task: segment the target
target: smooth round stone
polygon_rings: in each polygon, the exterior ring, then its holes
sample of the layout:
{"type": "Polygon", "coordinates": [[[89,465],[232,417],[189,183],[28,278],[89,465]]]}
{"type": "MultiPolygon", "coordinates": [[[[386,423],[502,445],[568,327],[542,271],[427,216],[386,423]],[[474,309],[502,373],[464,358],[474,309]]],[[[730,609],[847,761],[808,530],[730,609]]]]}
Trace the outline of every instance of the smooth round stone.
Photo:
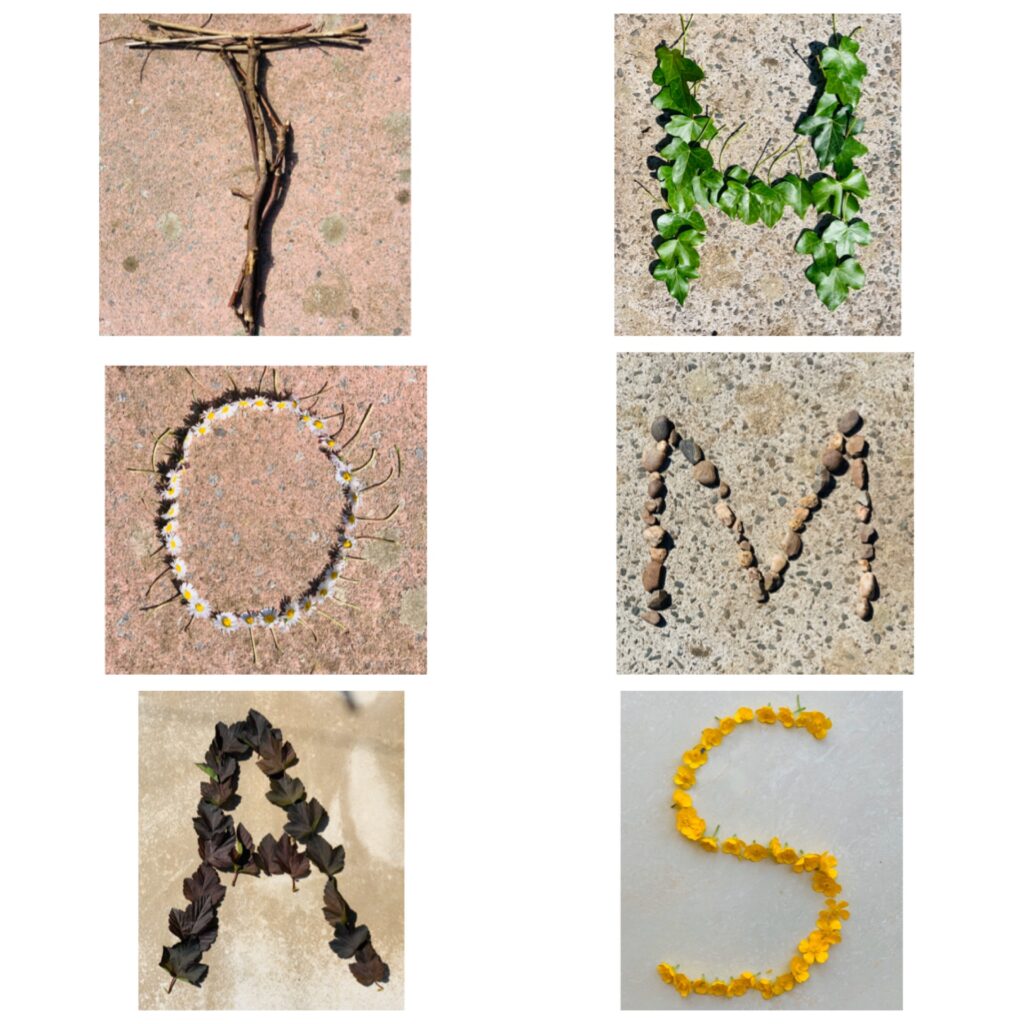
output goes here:
{"type": "Polygon", "coordinates": [[[844,450],[845,442],[845,436],[841,433],[836,433],[831,435],[827,443],[826,447],[840,452],[841,454],[844,450]]]}
{"type": "Polygon", "coordinates": [[[659,477],[658,479],[649,481],[647,491],[650,498],[656,498],[662,496],[666,493],[666,487],[663,479],[659,477]]]}
{"type": "Polygon", "coordinates": [[[857,616],[863,620],[869,619],[871,615],[871,601],[865,598],[860,598],[857,603],[857,616]]]}
{"type": "Polygon", "coordinates": [[[648,601],[647,606],[649,609],[660,610],[669,606],[671,602],[671,597],[669,593],[663,589],[653,592],[648,601]]]}
{"type": "Polygon", "coordinates": [[[788,559],[780,553],[776,553],[772,558],[770,564],[770,569],[774,574],[778,575],[784,572],[788,565],[788,559]]]}
{"type": "Polygon", "coordinates": [[[753,555],[752,551],[740,549],[737,554],[737,559],[738,563],[741,568],[747,568],[753,565],[753,555]]]}
{"type": "Polygon", "coordinates": [[[802,524],[810,517],[810,510],[805,507],[801,506],[794,509],[793,512],[792,519],[802,524]]]}
{"type": "Polygon", "coordinates": [[[866,572],[861,575],[858,585],[858,593],[861,598],[870,599],[874,596],[876,589],[876,579],[873,573],[866,572]]]}
{"type": "Polygon", "coordinates": [[[642,620],[654,626],[659,626],[663,625],[664,621],[663,617],[656,611],[650,610],[645,610],[641,615],[642,620]]]}
{"type": "Polygon", "coordinates": [[[702,460],[697,462],[692,471],[695,480],[704,486],[711,487],[715,486],[718,482],[718,475],[717,470],[714,464],[707,460],[702,460]]]}
{"type": "Polygon", "coordinates": [[[641,514],[641,519],[643,523],[649,527],[658,525],[658,518],[651,511],[644,509],[641,514]]]}
{"type": "Polygon", "coordinates": [[[669,552],[667,548],[649,548],[649,555],[650,561],[655,562],[660,564],[664,563],[667,559],[669,552]]]}
{"type": "Polygon", "coordinates": [[[810,494],[799,499],[798,504],[799,507],[810,510],[814,510],[818,508],[821,503],[819,498],[814,494],[810,494]]]}
{"type": "Polygon", "coordinates": [[[643,531],[643,538],[649,547],[662,547],[667,536],[667,532],[661,526],[650,526],[643,531]]]}
{"type": "Polygon", "coordinates": [[[651,425],[651,433],[655,441],[661,442],[668,440],[674,427],[673,423],[666,416],[662,415],[655,418],[651,425]]]}
{"type": "Polygon", "coordinates": [[[855,487],[862,490],[866,488],[868,484],[867,466],[864,459],[856,458],[850,461],[851,479],[855,487]]]}
{"type": "Polygon", "coordinates": [[[748,551],[752,551],[753,549],[751,544],[749,540],[743,539],[738,542],[738,546],[741,550],[748,551]]]}
{"type": "Polygon", "coordinates": [[[858,521],[862,523],[867,523],[871,517],[871,508],[863,505],[858,505],[855,510],[855,515],[858,521]]]}
{"type": "Polygon", "coordinates": [[[704,452],[694,439],[690,438],[684,438],[679,445],[679,449],[687,460],[692,464],[695,465],[704,459],[704,452]]]}
{"type": "Polygon", "coordinates": [[[860,457],[864,455],[867,449],[867,441],[862,435],[857,434],[847,439],[846,450],[849,455],[855,457],[860,457]]]}
{"type": "Polygon", "coordinates": [[[644,502],[644,508],[649,512],[659,514],[664,511],[665,503],[662,498],[651,498],[644,502]]]}
{"type": "Polygon", "coordinates": [[[817,470],[813,489],[816,495],[822,495],[828,490],[832,483],[832,476],[828,469],[823,466],[819,466],[817,470]]]}
{"type": "Polygon", "coordinates": [[[769,571],[763,574],[763,578],[765,590],[769,592],[772,592],[777,589],[781,582],[781,576],[775,572],[769,571]]]}
{"type": "Polygon", "coordinates": [[[668,440],[670,445],[674,448],[678,448],[679,444],[681,440],[681,436],[677,430],[673,429],[670,434],[668,440]]]}
{"type": "Polygon", "coordinates": [[[806,525],[804,521],[794,517],[787,524],[789,529],[794,532],[798,533],[803,531],[806,525]]]}
{"type": "Polygon", "coordinates": [[[642,455],[641,462],[642,467],[649,472],[658,471],[664,466],[667,459],[668,445],[663,441],[655,445],[645,449],[642,455]]]}
{"type": "Polygon", "coordinates": [[[649,562],[643,571],[642,578],[642,584],[646,592],[653,592],[662,589],[664,574],[664,565],[656,562],[649,562]]]}
{"type": "Polygon", "coordinates": [[[731,527],[735,520],[734,514],[729,505],[722,500],[715,505],[714,511],[717,518],[727,527],[731,527]]]}
{"type": "Polygon", "coordinates": [[[719,496],[724,499],[730,497],[731,489],[727,483],[722,482],[719,487],[719,496]]]}
{"type": "Polygon", "coordinates": [[[768,596],[765,590],[763,580],[759,579],[751,584],[753,599],[758,603],[763,603],[768,600],[768,596]]]}
{"type": "Polygon", "coordinates": [[[802,542],[798,533],[791,531],[786,536],[783,546],[783,549],[787,557],[791,559],[797,557],[800,553],[802,549],[802,542]]]}
{"type": "Polygon", "coordinates": [[[862,423],[862,418],[857,410],[850,410],[838,419],[837,427],[840,432],[845,435],[850,435],[856,432],[862,423]]]}
{"type": "Polygon", "coordinates": [[[841,453],[831,448],[827,448],[822,452],[820,460],[823,467],[830,472],[836,472],[843,464],[843,458],[841,453]]]}
{"type": "Polygon", "coordinates": [[[870,543],[876,539],[877,534],[873,526],[867,525],[863,525],[858,528],[858,535],[860,542],[866,544],[870,543]]]}
{"type": "Polygon", "coordinates": [[[866,561],[872,561],[875,557],[875,550],[873,544],[861,544],[859,558],[866,561]]]}
{"type": "Polygon", "coordinates": [[[870,561],[864,559],[860,559],[857,563],[858,567],[862,573],[871,572],[872,570],[872,565],[870,561]]]}

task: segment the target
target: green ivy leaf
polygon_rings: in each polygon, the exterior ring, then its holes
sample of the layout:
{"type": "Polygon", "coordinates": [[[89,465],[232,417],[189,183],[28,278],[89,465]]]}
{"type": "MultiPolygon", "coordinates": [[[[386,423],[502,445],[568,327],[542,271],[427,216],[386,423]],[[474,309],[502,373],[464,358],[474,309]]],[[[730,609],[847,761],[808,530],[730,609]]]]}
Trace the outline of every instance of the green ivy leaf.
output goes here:
{"type": "Polygon", "coordinates": [[[692,184],[692,191],[695,203],[700,206],[704,207],[715,205],[724,183],[724,177],[721,172],[716,169],[712,169],[694,177],[692,184]]]}
{"type": "Polygon", "coordinates": [[[773,188],[784,204],[790,206],[799,218],[803,218],[809,205],[812,201],[811,188],[806,180],[790,172],[774,184],[773,188]]]}
{"type": "Polygon", "coordinates": [[[719,134],[711,117],[704,115],[693,117],[682,115],[675,115],[664,128],[668,135],[676,137],[687,143],[698,141],[702,144],[709,142],[719,134]]]}
{"type": "Polygon", "coordinates": [[[696,279],[698,275],[679,266],[669,267],[658,260],[652,271],[652,275],[655,279],[664,283],[670,294],[678,303],[683,304],[688,294],[691,280],[696,279]]]}
{"type": "Polygon", "coordinates": [[[796,127],[797,133],[811,137],[820,168],[824,168],[832,164],[842,150],[848,135],[854,134],[858,121],[853,117],[852,108],[840,104],[838,97],[826,91],[819,99],[814,111],[798,123],[796,127]]]}
{"type": "Polygon", "coordinates": [[[703,235],[691,230],[684,232],[675,238],[663,242],[657,249],[658,257],[666,267],[672,268],[678,266],[689,271],[696,271],[700,264],[700,259],[696,247],[703,239],[703,235]]]}
{"type": "Polygon", "coordinates": [[[688,58],[683,57],[679,50],[660,45],[656,49],[657,66],[652,75],[653,82],[663,88],[652,98],[652,102],[658,109],[681,113],[695,117],[701,113],[701,106],[692,95],[688,83],[702,80],[704,76],[703,72],[695,62],[688,58]]]}
{"type": "Polygon", "coordinates": [[[868,148],[854,137],[855,131],[860,131],[863,125],[863,120],[856,120],[855,126],[845,140],[841,150],[835,158],[833,166],[836,176],[842,178],[847,176],[853,169],[855,160],[868,153],[868,148]]]}
{"type": "Polygon", "coordinates": [[[814,204],[819,212],[829,211],[833,216],[841,219],[859,212],[859,204],[853,196],[865,197],[870,194],[866,178],[860,168],[855,168],[841,180],[825,176],[814,183],[811,190],[814,204]]]}
{"type": "Polygon", "coordinates": [[[760,201],[742,181],[735,177],[726,181],[724,189],[718,198],[717,204],[729,217],[740,220],[747,225],[751,225],[757,222],[760,216],[760,201]]]}
{"type": "Polygon", "coordinates": [[[662,238],[667,240],[674,238],[683,230],[687,228],[693,228],[702,233],[707,231],[706,223],[698,211],[692,210],[684,214],[673,211],[661,214],[657,219],[656,224],[657,229],[662,238]]]}
{"type": "Polygon", "coordinates": [[[864,285],[865,274],[859,263],[851,257],[847,258],[834,264],[831,268],[826,269],[827,263],[815,261],[805,271],[806,276],[815,286],[818,297],[829,310],[833,311],[847,298],[850,288],[859,289],[864,285]]]}
{"type": "Polygon", "coordinates": [[[823,241],[834,245],[837,257],[854,256],[857,245],[864,246],[870,243],[871,237],[869,225],[861,220],[856,220],[849,223],[839,220],[834,220],[825,229],[821,236],[823,241]]]}
{"type": "Polygon", "coordinates": [[[756,197],[760,207],[760,218],[767,228],[771,228],[782,218],[785,207],[784,201],[771,186],[761,181],[756,181],[750,187],[750,192],[756,197]]]}
{"type": "Polygon", "coordinates": [[[810,229],[804,229],[798,237],[794,248],[797,253],[817,257],[824,247],[821,237],[814,231],[810,229]]]}
{"type": "Polygon", "coordinates": [[[841,102],[852,107],[858,104],[861,94],[861,84],[868,70],[856,55],[860,45],[855,39],[841,36],[837,47],[827,47],[821,52],[820,65],[825,78],[827,91],[836,95],[841,102]]]}

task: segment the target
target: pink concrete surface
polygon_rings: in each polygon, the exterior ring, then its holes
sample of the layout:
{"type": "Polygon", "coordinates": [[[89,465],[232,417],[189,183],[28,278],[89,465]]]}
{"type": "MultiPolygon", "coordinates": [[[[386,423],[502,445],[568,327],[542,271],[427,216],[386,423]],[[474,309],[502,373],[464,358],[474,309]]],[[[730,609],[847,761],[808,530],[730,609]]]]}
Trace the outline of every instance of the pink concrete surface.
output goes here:
{"type": "MultiPolygon", "coordinates": [[[[279,117],[291,121],[294,141],[288,187],[272,227],[262,333],[274,335],[402,335],[410,331],[410,21],[407,15],[214,15],[209,28],[282,30],[307,21],[335,28],[366,21],[370,41],[364,49],[297,49],[268,54],[267,89],[279,117]]],[[[227,304],[245,253],[246,203],[230,194],[233,187],[248,191],[254,177],[240,98],[225,66],[216,54],[131,50],[115,40],[100,47],[100,334],[153,335],[242,334],[241,324],[227,304]]],[[[100,15],[100,37],[148,34],[137,15],[100,15]]],[[[199,26],[207,15],[152,15],[199,26]]]]}
{"type": "MultiPolygon", "coordinates": [[[[256,632],[259,664],[254,666],[247,630],[224,636],[209,622],[196,620],[183,632],[189,617],[178,599],[147,613],[139,610],[175,593],[169,573],[146,591],[165,565],[154,522],[160,501],[151,476],[131,470],[149,468],[153,443],[164,429],[183,425],[195,397],[206,405],[230,387],[229,373],[242,389],[257,384],[262,367],[193,368],[198,384],[180,367],[108,367],[106,374],[106,668],[109,673],[423,673],[426,669],[426,376],[425,367],[287,367],[277,370],[282,393],[305,396],[330,383],[315,407],[321,417],[346,409],[348,426],[339,441],[352,434],[369,402],[374,406],[359,439],[345,451],[353,466],[361,464],[375,447],[379,456],[358,476],[370,483],[383,479],[394,462],[393,446],[401,451],[401,473],[360,500],[360,515],[385,515],[399,502],[399,512],[385,524],[365,523],[359,531],[398,542],[359,542],[347,575],[359,581],[345,584],[338,597],[356,609],[329,603],[330,620],[315,615],[312,630],[297,628],[280,637],[280,652],[266,630],[256,632]]],[[[341,511],[340,492],[327,459],[291,414],[246,413],[218,424],[219,434],[197,443],[190,455],[179,511],[184,557],[200,592],[216,607],[240,611],[278,603],[283,596],[298,596],[325,568],[341,511]]],[[[262,390],[272,388],[272,370],[267,370],[262,390]]]]}

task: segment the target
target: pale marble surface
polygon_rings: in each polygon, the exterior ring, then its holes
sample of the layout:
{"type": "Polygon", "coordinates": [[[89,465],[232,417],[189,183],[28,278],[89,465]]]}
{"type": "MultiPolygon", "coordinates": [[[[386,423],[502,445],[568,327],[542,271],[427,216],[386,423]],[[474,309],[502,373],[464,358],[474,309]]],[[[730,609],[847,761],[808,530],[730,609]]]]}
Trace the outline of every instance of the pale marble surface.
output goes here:
{"type": "Polygon", "coordinates": [[[902,1004],[902,694],[898,692],[801,693],[803,706],[828,714],[834,726],[821,743],[802,731],[751,723],[735,731],[711,755],[690,792],[710,832],[720,824],[720,835],[765,843],[774,835],[798,849],[834,852],[851,916],[828,962],[812,969],[810,980],[782,998],[766,1002],[756,992],[739,999],[681,998],[655,974],[659,961],[676,964],[691,977],[728,978],[745,970],[785,971],[798,942],[812,930],[824,899],[812,890],[808,879],[767,861],[756,864],[705,851],[676,833],[671,803],[674,773],[682,752],[699,741],[701,730],[743,705],[795,706],[795,694],[786,692],[623,693],[622,698],[622,914],[622,1009],[899,1009],[902,1004]]]}

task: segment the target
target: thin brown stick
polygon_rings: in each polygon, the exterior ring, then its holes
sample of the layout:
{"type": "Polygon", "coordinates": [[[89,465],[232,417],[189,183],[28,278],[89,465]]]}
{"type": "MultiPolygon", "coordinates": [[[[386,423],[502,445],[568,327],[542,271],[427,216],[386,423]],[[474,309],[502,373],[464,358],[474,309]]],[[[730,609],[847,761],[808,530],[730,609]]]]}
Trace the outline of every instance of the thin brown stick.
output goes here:
{"type": "Polygon", "coordinates": [[[371,448],[371,453],[367,460],[360,466],[351,468],[351,472],[354,474],[368,467],[374,460],[377,454],[377,450],[375,448],[371,448]]]}
{"type": "Polygon", "coordinates": [[[151,457],[151,466],[153,471],[156,472],[156,451],[160,442],[167,434],[171,433],[171,428],[166,428],[155,440],[152,448],[151,457]]]}
{"type": "Polygon", "coordinates": [[[256,646],[254,636],[254,631],[251,625],[248,629],[251,643],[253,662],[256,667],[259,666],[256,646]]]}
{"type": "Polygon", "coordinates": [[[356,430],[350,438],[340,446],[340,450],[344,450],[358,438],[369,415],[373,408],[373,404],[371,401],[368,405],[356,430]]]}
{"type": "Polygon", "coordinates": [[[393,544],[397,544],[399,542],[393,538],[380,537],[369,535],[356,534],[354,539],[368,541],[379,541],[393,544]]]}
{"type": "Polygon", "coordinates": [[[147,599],[154,585],[166,574],[171,571],[172,567],[169,565],[150,583],[143,597],[147,599]]]}
{"type": "Polygon", "coordinates": [[[175,592],[168,598],[154,605],[144,606],[140,608],[140,611],[146,612],[157,609],[166,605],[180,597],[180,596],[176,589],[175,592]]]}
{"type": "Polygon", "coordinates": [[[393,467],[390,467],[387,476],[380,480],[363,488],[359,493],[363,494],[384,484],[390,480],[394,472],[393,467]]]}
{"type": "Polygon", "coordinates": [[[396,503],[393,509],[386,516],[382,517],[362,516],[356,514],[354,518],[358,521],[383,522],[387,522],[396,514],[400,507],[400,503],[396,503]]]}

